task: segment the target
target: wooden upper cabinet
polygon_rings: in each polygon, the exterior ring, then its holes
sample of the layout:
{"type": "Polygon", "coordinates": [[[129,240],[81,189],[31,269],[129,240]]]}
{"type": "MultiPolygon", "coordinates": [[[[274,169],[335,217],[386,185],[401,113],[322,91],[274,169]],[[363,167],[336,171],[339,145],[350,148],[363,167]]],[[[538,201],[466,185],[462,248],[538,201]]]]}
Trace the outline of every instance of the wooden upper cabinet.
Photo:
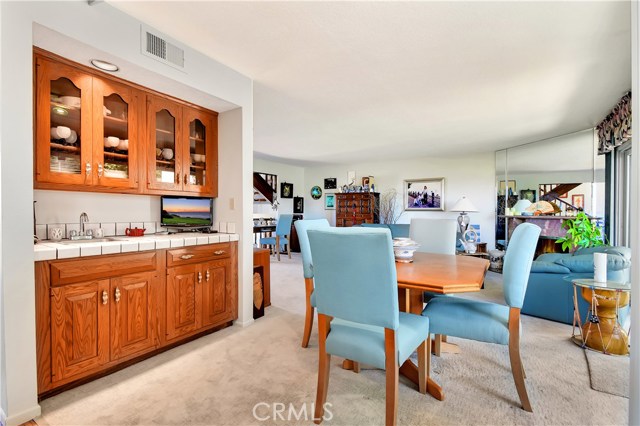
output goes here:
{"type": "Polygon", "coordinates": [[[94,184],[102,186],[132,188],[138,188],[138,153],[143,149],[144,139],[139,136],[140,114],[141,110],[140,101],[141,95],[139,91],[125,85],[95,77],[93,81],[93,158],[94,184]]]}
{"type": "Polygon", "coordinates": [[[109,279],[95,281],[70,285],[51,289],[52,360],[52,381],[56,382],[99,367],[109,361],[109,279]]]}
{"type": "Polygon", "coordinates": [[[193,108],[183,107],[183,117],[187,132],[187,138],[184,142],[183,167],[183,177],[184,191],[193,192],[207,196],[217,196],[217,170],[218,166],[217,139],[217,120],[210,114],[193,108]]]}
{"type": "Polygon", "coordinates": [[[36,138],[35,144],[36,158],[35,164],[36,182],[45,182],[61,184],[83,185],[92,183],[92,77],[66,65],[53,62],[37,57],[36,64],[36,138]]]}
{"type": "Polygon", "coordinates": [[[218,134],[216,113],[167,96],[55,56],[37,48],[34,56],[36,65],[35,188],[111,192],[158,194],[164,193],[218,197],[218,134]]]}
{"type": "Polygon", "coordinates": [[[182,110],[181,106],[164,98],[147,95],[147,124],[148,142],[147,149],[148,153],[147,160],[148,171],[147,182],[149,188],[174,191],[182,191],[181,173],[184,153],[182,141],[185,137],[182,133],[182,110]]]}

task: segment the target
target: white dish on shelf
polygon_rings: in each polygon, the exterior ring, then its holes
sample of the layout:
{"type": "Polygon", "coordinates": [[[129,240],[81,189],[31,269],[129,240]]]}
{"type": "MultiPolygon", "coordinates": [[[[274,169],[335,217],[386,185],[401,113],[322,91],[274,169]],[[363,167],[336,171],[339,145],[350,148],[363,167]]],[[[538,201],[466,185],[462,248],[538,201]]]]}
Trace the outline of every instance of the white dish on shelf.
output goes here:
{"type": "Polygon", "coordinates": [[[81,99],[80,97],[70,96],[63,96],[59,98],[61,103],[67,106],[79,108],[81,105],[81,99]]]}
{"type": "Polygon", "coordinates": [[[71,132],[70,136],[65,138],[65,141],[68,143],[72,144],[76,142],[78,138],[77,132],[75,130],[71,130],[71,132]]]}
{"type": "Polygon", "coordinates": [[[120,140],[118,137],[110,136],[105,138],[104,139],[104,146],[108,148],[115,147],[119,146],[120,140]]]}
{"type": "Polygon", "coordinates": [[[71,136],[72,132],[72,131],[69,127],[63,126],[58,126],[56,127],[52,127],[51,130],[51,137],[54,139],[65,139],[71,136]]]}
{"type": "Polygon", "coordinates": [[[123,139],[125,140],[120,140],[120,141],[117,147],[118,150],[122,150],[124,151],[128,150],[128,139],[123,139]]]}
{"type": "Polygon", "coordinates": [[[103,115],[106,116],[110,116],[112,112],[105,106],[103,106],[103,115]]]}

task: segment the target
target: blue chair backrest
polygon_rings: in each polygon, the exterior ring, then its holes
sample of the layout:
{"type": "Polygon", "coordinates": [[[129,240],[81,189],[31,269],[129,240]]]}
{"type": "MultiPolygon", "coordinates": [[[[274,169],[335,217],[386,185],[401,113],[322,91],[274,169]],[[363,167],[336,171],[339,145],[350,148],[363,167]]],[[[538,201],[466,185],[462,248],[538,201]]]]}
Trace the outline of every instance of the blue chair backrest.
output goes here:
{"type": "Polygon", "coordinates": [[[276,227],[276,235],[281,236],[289,235],[291,228],[293,216],[292,214],[281,214],[278,219],[276,227]]]}
{"type": "Polygon", "coordinates": [[[304,278],[314,278],[311,253],[307,231],[313,229],[329,229],[331,224],[325,219],[316,219],[314,220],[297,220],[294,224],[297,232],[302,258],[304,274],[304,278]]]}
{"type": "Polygon", "coordinates": [[[506,303],[511,307],[520,308],[522,307],[538,239],[541,232],[541,228],[535,225],[528,223],[523,223],[516,227],[509,241],[507,250],[504,258],[503,271],[504,294],[506,303]]]}
{"type": "Polygon", "coordinates": [[[334,317],[358,323],[383,327],[397,330],[399,321],[397,279],[391,235],[388,229],[354,228],[332,228],[328,230],[309,230],[308,234],[313,260],[317,312],[334,317]]]}

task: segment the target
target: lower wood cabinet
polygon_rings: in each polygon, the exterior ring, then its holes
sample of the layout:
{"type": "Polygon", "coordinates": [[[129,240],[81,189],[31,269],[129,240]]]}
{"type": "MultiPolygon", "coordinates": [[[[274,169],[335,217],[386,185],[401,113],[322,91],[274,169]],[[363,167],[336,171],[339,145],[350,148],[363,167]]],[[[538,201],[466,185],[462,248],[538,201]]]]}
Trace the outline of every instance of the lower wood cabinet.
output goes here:
{"type": "Polygon", "coordinates": [[[47,395],[57,388],[103,373],[125,362],[129,363],[147,356],[152,352],[173,346],[188,338],[229,323],[237,318],[237,242],[149,252],[36,262],[36,309],[39,395],[47,395]],[[167,267],[168,262],[176,266],[167,267]]]}

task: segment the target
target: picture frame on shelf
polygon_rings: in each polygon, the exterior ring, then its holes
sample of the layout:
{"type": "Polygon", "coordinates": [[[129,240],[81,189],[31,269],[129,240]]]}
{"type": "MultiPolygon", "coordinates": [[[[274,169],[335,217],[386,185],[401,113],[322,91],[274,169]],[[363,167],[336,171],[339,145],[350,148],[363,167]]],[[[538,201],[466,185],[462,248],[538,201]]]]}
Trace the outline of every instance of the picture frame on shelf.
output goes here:
{"type": "Polygon", "coordinates": [[[509,189],[512,195],[516,195],[516,181],[514,180],[509,180],[508,182],[508,186],[505,185],[505,181],[501,180],[499,183],[499,188],[498,190],[500,195],[505,195],[506,190],[509,189]]]}
{"type": "Polygon", "coordinates": [[[282,182],[280,188],[280,197],[284,199],[289,199],[293,198],[293,183],[282,182]]]}
{"type": "Polygon", "coordinates": [[[304,212],[304,198],[302,197],[294,197],[294,202],[293,213],[296,214],[303,214],[304,212]]]}
{"type": "Polygon", "coordinates": [[[325,190],[330,189],[336,189],[337,187],[337,178],[325,178],[324,181],[324,188],[325,190]]]}
{"type": "Polygon", "coordinates": [[[325,210],[335,210],[336,208],[336,197],[335,193],[325,193],[325,210]]]}
{"type": "Polygon", "coordinates": [[[428,178],[404,180],[403,185],[404,210],[413,211],[444,211],[444,200],[445,178],[440,177],[438,178],[428,178]]]}

